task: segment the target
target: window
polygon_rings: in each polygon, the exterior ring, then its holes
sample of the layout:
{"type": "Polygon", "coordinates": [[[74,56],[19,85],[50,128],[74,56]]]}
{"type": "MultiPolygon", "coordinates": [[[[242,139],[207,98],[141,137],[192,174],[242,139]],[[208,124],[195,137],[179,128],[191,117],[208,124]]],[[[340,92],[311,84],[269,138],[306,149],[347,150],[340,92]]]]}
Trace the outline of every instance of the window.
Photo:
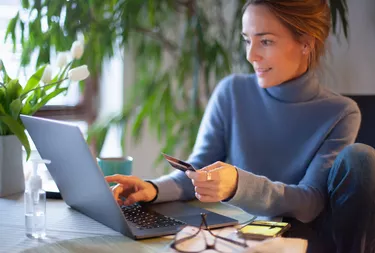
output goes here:
{"type": "MultiPolygon", "coordinates": [[[[67,94],[58,96],[52,100],[35,114],[35,116],[50,118],[67,121],[77,124],[85,136],[89,125],[95,121],[99,113],[103,116],[117,112],[121,110],[123,101],[123,81],[122,77],[123,69],[123,62],[120,55],[123,53],[118,51],[115,58],[104,64],[104,66],[101,79],[90,76],[86,81],[84,92],[80,94],[79,88],[77,83],[72,83],[67,94]],[[104,89],[99,90],[99,82],[104,89]]],[[[2,0],[0,4],[0,56],[4,63],[11,78],[19,78],[21,84],[24,85],[28,77],[35,72],[35,64],[31,63],[28,67],[20,69],[21,46],[17,45],[17,50],[14,54],[11,41],[9,37],[5,43],[4,38],[9,20],[15,16],[20,7],[20,1],[8,0],[2,0]]],[[[111,129],[103,149],[104,155],[121,155],[120,138],[118,131],[115,129],[111,129]]],[[[34,156],[36,153],[35,147],[30,139],[34,156]]],[[[36,60],[36,56],[32,58],[32,62],[36,60]]]]}
{"type": "MultiPolygon", "coordinates": [[[[14,17],[20,8],[20,1],[6,1],[0,4],[0,10],[1,8],[0,17],[0,55],[10,76],[13,78],[19,78],[21,85],[25,85],[27,78],[31,76],[35,71],[35,67],[33,67],[36,59],[36,53],[32,59],[32,64],[25,68],[20,68],[21,49],[21,45],[17,43],[17,51],[13,54],[13,46],[9,37],[4,43],[4,39],[8,23],[10,19],[14,17]]],[[[47,105],[59,106],[73,106],[79,104],[80,95],[79,88],[77,83],[72,83],[67,95],[62,94],[50,101],[47,105]]]]}

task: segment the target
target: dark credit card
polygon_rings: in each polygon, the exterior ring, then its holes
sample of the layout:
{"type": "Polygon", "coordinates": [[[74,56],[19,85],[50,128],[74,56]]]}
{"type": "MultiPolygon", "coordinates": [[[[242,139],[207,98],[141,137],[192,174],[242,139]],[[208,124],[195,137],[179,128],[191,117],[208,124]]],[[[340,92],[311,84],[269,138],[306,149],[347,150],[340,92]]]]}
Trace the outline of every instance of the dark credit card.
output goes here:
{"type": "Polygon", "coordinates": [[[186,162],[168,155],[163,153],[162,154],[167,161],[168,161],[170,165],[176,169],[180,170],[184,172],[188,170],[192,171],[196,171],[194,167],[190,164],[186,162]]]}

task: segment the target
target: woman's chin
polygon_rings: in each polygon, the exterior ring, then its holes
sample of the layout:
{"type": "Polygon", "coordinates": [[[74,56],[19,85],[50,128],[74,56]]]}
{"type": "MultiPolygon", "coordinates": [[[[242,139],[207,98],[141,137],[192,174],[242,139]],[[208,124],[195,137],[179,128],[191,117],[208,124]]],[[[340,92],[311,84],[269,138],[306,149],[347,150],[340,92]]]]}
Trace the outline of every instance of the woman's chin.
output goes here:
{"type": "Polygon", "coordinates": [[[258,86],[261,88],[268,88],[276,85],[278,85],[274,83],[276,82],[273,82],[270,80],[266,78],[261,78],[259,77],[257,78],[258,82],[258,86]]]}

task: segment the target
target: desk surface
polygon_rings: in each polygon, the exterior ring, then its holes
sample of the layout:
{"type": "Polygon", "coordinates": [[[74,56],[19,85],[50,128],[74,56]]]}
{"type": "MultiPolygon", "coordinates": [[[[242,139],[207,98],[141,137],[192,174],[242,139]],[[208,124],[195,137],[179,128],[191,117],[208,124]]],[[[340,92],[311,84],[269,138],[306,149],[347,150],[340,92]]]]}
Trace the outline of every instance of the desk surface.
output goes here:
{"type": "MultiPolygon", "coordinates": [[[[25,237],[24,220],[24,208],[23,195],[17,195],[6,198],[0,198],[0,252],[95,252],[109,252],[113,253],[120,252],[166,252],[169,248],[171,242],[172,236],[136,241],[124,236],[117,232],[68,207],[62,200],[47,200],[47,239],[40,241],[25,237]]],[[[237,219],[241,223],[251,220],[252,216],[238,208],[228,205],[219,203],[211,204],[205,204],[197,202],[193,202],[193,204],[224,215],[237,219]]]]}

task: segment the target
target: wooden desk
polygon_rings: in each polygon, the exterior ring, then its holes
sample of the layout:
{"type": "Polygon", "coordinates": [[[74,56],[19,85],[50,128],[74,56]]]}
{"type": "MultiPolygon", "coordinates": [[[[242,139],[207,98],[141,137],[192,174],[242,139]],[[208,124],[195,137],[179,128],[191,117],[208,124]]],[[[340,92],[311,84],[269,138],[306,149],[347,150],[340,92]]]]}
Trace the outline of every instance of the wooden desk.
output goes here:
{"type": "MultiPolygon", "coordinates": [[[[25,236],[23,195],[16,195],[5,198],[0,198],[0,252],[57,252],[95,252],[109,252],[113,253],[120,252],[165,252],[169,249],[169,245],[173,236],[137,241],[131,239],[109,228],[70,208],[61,200],[47,200],[47,239],[38,241],[25,236]]],[[[253,217],[240,209],[229,205],[217,203],[213,204],[205,204],[197,202],[193,202],[193,204],[236,219],[241,223],[251,219],[253,217]]]]}

